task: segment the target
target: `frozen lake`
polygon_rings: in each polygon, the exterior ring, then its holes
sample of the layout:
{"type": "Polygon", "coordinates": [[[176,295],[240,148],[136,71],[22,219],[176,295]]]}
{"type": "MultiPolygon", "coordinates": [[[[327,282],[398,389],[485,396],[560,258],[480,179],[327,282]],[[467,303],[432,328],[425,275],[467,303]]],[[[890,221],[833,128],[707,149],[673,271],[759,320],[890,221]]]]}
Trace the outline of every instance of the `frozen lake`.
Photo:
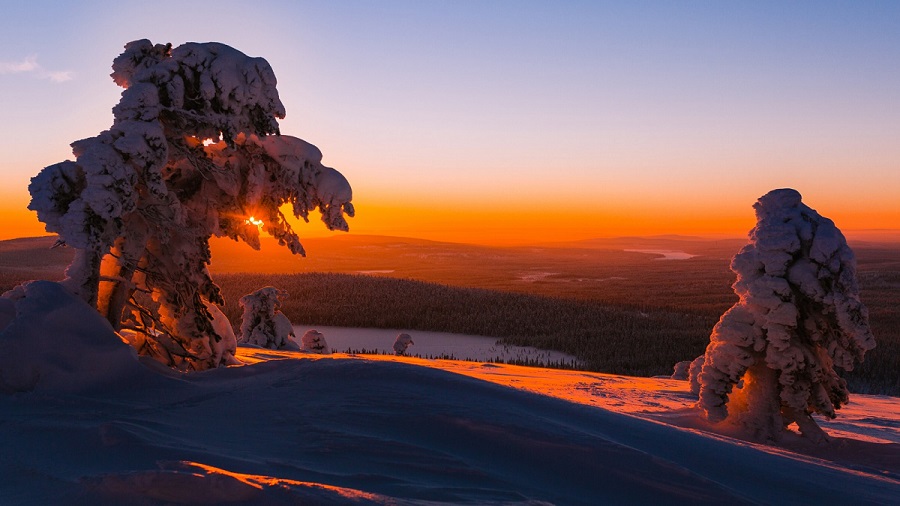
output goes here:
{"type": "Polygon", "coordinates": [[[654,260],[685,260],[698,256],[681,251],[660,249],[625,249],[626,252],[632,252],[652,254],[662,255],[662,258],[657,258],[654,260]]]}
{"type": "Polygon", "coordinates": [[[578,361],[574,356],[559,352],[542,350],[536,348],[499,344],[497,338],[437,332],[411,330],[358,328],[308,325],[294,325],[295,333],[298,338],[311,328],[324,334],[326,342],[334,352],[346,352],[350,350],[364,350],[371,352],[394,354],[392,346],[398,334],[407,332],[412,338],[414,343],[407,351],[407,355],[425,358],[438,358],[445,357],[463,360],[488,361],[500,359],[504,362],[517,361],[535,361],[546,364],[561,363],[571,364],[578,361]]]}

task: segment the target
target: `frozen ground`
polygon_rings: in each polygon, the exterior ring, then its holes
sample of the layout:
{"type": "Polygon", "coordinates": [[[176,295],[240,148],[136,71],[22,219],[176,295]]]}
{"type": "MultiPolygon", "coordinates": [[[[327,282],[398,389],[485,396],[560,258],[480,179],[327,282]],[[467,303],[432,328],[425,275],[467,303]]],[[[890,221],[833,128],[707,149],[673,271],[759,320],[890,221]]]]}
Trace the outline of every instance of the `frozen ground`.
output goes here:
{"type": "MultiPolygon", "coordinates": [[[[807,447],[791,438],[783,449],[760,446],[717,433],[695,416],[684,382],[462,362],[383,356],[319,356],[240,347],[238,356],[246,365],[181,376],[140,361],[95,317],[47,283],[15,302],[13,318],[0,323],[0,371],[0,504],[575,504],[891,504],[900,496],[899,399],[857,395],[835,422],[824,426],[834,439],[825,447],[807,447]]],[[[11,316],[9,304],[0,308],[0,316],[11,316]]]]}

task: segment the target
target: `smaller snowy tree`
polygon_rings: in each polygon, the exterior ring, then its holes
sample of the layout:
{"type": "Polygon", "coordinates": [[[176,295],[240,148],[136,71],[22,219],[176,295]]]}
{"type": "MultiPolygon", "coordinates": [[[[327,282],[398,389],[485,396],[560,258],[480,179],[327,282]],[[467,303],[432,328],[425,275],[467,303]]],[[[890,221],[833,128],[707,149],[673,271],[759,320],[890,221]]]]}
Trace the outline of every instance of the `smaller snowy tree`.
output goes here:
{"type": "Polygon", "coordinates": [[[691,361],[680,361],[674,365],[673,370],[673,374],[671,375],[671,379],[678,380],[689,380],[689,375],[690,367],[692,363],[691,361]]]}
{"type": "Polygon", "coordinates": [[[331,352],[323,334],[315,330],[309,330],[304,333],[301,339],[301,349],[310,353],[325,354],[330,354],[331,352]]]}
{"type": "Polygon", "coordinates": [[[295,335],[290,321],[280,310],[282,299],[287,296],[287,292],[270,286],[262,288],[242,297],[239,302],[243,309],[240,342],[270,349],[289,350],[297,350],[297,345],[292,339],[295,335]]]}
{"type": "Polygon", "coordinates": [[[397,356],[398,355],[404,355],[408,347],[414,343],[410,335],[405,333],[400,333],[397,337],[393,345],[393,348],[397,356]]]}
{"type": "Polygon", "coordinates": [[[750,242],[732,259],[731,268],[738,275],[733,287],[740,300],[723,315],[713,330],[705,354],[691,365],[692,382],[699,396],[699,404],[711,422],[731,421],[761,440],[777,440],[789,424],[795,422],[804,436],[817,441],[825,440],[825,435],[810,415],[814,412],[834,419],[836,409],[847,403],[849,395],[846,382],[835,372],[835,366],[849,372],[876,344],[868,324],[867,310],[860,300],[854,255],[834,223],[801,202],[801,195],[793,189],[778,189],[763,195],[754,206],[758,223],[750,233],[750,242]]]}

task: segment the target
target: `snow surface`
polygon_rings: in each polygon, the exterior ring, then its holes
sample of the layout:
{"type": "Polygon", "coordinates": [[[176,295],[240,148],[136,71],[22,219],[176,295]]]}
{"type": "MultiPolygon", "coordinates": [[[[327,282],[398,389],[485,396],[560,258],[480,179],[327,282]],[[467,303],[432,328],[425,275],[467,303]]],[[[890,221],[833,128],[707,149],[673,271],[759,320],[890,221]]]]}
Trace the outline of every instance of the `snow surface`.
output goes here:
{"type": "Polygon", "coordinates": [[[857,395],[833,423],[823,425],[834,440],[803,457],[793,448],[769,448],[711,432],[692,404],[688,382],[392,356],[365,358],[238,347],[238,358],[247,365],[187,374],[175,373],[152,360],[138,359],[101,318],[86,318],[81,302],[50,282],[28,284],[24,296],[13,300],[16,316],[0,333],[0,370],[17,372],[8,356],[45,372],[33,386],[0,393],[0,504],[431,504],[452,503],[503,504],[891,504],[900,496],[900,399],[857,395]]]}

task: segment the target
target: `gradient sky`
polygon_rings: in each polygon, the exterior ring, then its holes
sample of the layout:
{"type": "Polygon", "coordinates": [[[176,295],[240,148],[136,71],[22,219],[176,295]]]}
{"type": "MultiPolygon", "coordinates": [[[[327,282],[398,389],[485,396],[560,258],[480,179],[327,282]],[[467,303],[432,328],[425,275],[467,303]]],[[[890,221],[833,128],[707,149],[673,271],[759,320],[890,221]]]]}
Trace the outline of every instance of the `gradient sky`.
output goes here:
{"type": "MultiPolygon", "coordinates": [[[[27,183],[42,167],[71,157],[69,143],[109,128],[120,91],[109,77],[111,63],[127,41],[146,37],[155,42],[219,41],[269,61],[279,79],[279,92],[288,112],[280,130],[318,145],[325,155],[324,163],[340,170],[352,183],[358,216],[350,222],[353,232],[496,244],[639,234],[744,234],[755,223],[751,206],[759,196],[777,187],[795,187],[808,204],[846,230],[900,228],[900,2],[720,2],[332,1],[176,2],[2,1],[0,75],[0,215],[7,217],[0,238],[42,234],[43,228],[27,207],[27,183]]],[[[321,235],[321,223],[299,226],[300,237],[321,235]]]]}

